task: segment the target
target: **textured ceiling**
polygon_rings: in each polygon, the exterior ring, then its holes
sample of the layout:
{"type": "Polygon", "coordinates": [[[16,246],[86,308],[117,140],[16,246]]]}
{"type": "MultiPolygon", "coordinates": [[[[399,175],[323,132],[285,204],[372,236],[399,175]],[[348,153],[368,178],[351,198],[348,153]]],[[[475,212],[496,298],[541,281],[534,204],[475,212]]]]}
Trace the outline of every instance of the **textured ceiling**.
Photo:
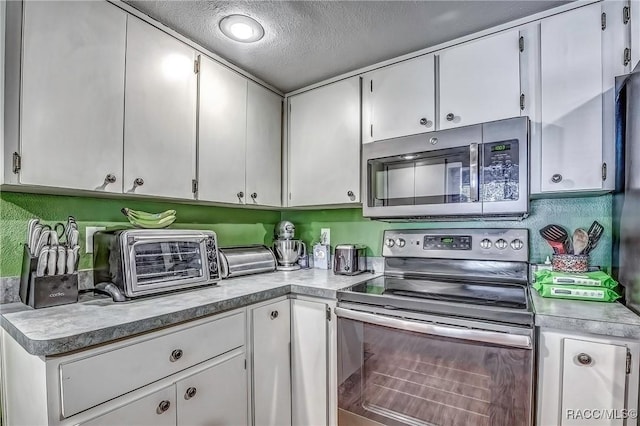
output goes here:
{"type": "Polygon", "coordinates": [[[124,0],[129,4],[252,74],[286,93],[331,77],[385,60],[428,47],[566,3],[566,1],[536,0],[513,0],[491,1],[482,0],[438,1],[211,1],[176,0],[166,1],[124,0]],[[226,38],[219,30],[218,23],[221,18],[231,14],[245,14],[259,21],[265,27],[265,38],[253,44],[239,43],[226,38]]]}

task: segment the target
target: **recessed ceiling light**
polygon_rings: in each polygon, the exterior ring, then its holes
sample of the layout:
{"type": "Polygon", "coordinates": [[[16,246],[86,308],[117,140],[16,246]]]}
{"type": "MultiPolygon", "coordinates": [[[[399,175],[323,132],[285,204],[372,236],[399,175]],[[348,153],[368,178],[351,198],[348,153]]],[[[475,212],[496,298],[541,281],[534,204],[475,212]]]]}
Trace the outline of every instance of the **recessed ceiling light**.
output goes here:
{"type": "Polygon", "coordinates": [[[236,41],[248,43],[260,40],[264,35],[264,28],[254,19],[244,15],[229,15],[220,20],[219,26],[222,32],[228,37],[236,41]]]}

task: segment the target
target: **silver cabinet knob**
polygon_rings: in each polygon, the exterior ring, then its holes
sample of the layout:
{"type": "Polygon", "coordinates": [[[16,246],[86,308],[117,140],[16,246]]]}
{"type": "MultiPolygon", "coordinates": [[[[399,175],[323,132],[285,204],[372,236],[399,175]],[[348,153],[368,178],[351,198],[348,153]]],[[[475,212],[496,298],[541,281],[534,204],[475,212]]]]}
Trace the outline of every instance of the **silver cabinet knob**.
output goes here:
{"type": "Polygon", "coordinates": [[[143,186],[144,184],[144,180],[141,178],[136,178],[134,181],[134,188],[139,186],[143,186]]]}
{"type": "Polygon", "coordinates": [[[419,120],[419,122],[420,124],[427,127],[431,127],[433,123],[433,122],[429,120],[425,117],[424,117],[419,120]]]}
{"type": "Polygon", "coordinates": [[[455,117],[456,116],[452,113],[448,113],[446,116],[446,120],[449,121],[453,121],[455,117]]]}
{"type": "Polygon", "coordinates": [[[115,183],[116,181],[117,180],[115,175],[111,173],[110,173],[106,175],[105,179],[105,183],[115,183]]]}
{"type": "Polygon", "coordinates": [[[277,318],[278,318],[279,314],[280,313],[276,310],[275,310],[270,313],[270,319],[273,320],[277,318]]]}
{"type": "Polygon", "coordinates": [[[553,183],[557,183],[561,182],[563,178],[561,174],[554,174],[551,178],[551,180],[553,183]]]}
{"type": "Polygon", "coordinates": [[[192,398],[196,395],[197,391],[198,390],[194,387],[189,387],[186,391],[184,397],[187,400],[192,398]]]}
{"type": "Polygon", "coordinates": [[[258,193],[254,192],[250,195],[251,197],[251,198],[255,200],[257,198],[257,194],[258,193]]]}
{"type": "Polygon", "coordinates": [[[157,409],[157,413],[160,414],[161,414],[167,411],[170,407],[170,401],[166,400],[164,400],[158,405],[157,409]]]}
{"type": "Polygon", "coordinates": [[[354,192],[350,190],[347,192],[347,196],[349,197],[353,197],[354,196],[354,192]]]}
{"type": "Polygon", "coordinates": [[[245,192],[241,191],[237,193],[237,197],[241,199],[242,198],[244,197],[244,193],[245,192]]]}
{"type": "Polygon", "coordinates": [[[436,145],[438,142],[438,138],[436,137],[432,137],[429,139],[429,143],[433,145],[436,145]]]}
{"type": "Polygon", "coordinates": [[[173,362],[174,362],[182,358],[183,354],[183,352],[181,349],[177,349],[171,352],[170,361],[173,362]]]}
{"type": "Polygon", "coordinates": [[[576,358],[579,364],[587,366],[592,364],[593,360],[591,356],[585,353],[581,353],[576,356],[576,358]]]}

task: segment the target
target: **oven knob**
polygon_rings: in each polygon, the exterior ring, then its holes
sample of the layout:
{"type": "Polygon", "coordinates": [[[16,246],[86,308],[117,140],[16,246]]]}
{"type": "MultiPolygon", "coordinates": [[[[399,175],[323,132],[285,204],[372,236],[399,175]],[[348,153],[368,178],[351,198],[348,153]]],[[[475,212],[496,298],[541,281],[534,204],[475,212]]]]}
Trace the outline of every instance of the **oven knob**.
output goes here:
{"type": "Polygon", "coordinates": [[[398,238],[395,242],[395,244],[399,247],[404,247],[406,243],[404,239],[400,238],[398,238]]]}
{"type": "Polygon", "coordinates": [[[514,239],[510,244],[511,248],[515,250],[519,250],[523,248],[524,244],[522,240],[518,239],[514,239]]]}
{"type": "Polygon", "coordinates": [[[387,238],[385,242],[385,245],[390,248],[394,246],[395,243],[393,239],[387,238]]]}
{"type": "Polygon", "coordinates": [[[488,239],[484,238],[486,239],[481,240],[480,243],[480,247],[484,249],[488,249],[491,248],[492,244],[492,242],[488,239]]]}
{"type": "Polygon", "coordinates": [[[495,242],[496,249],[497,248],[501,250],[502,250],[506,248],[508,244],[506,240],[502,239],[500,239],[495,242]]]}

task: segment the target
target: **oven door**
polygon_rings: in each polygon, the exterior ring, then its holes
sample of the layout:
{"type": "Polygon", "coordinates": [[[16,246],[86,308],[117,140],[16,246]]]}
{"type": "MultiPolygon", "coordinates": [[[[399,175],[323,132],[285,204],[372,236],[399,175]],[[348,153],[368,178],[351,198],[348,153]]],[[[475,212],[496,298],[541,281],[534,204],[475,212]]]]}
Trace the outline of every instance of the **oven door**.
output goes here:
{"type": "MultiPolygon", "coordinates": [[[[338,320],[338,422],[340,426],[359,425],[516,426],[528,426],[532,424],[533,360],[533,329],[486,324],[488,329],[468,328],[469,322],[451,319],[452,325],[413,319],[409,320],[337,307],[338,320]]],[[[478,327],[484,324],[473,321],[473,326],[478,327]]],[[[415,317],[430,317],[415,313],[415,317]]]]}

